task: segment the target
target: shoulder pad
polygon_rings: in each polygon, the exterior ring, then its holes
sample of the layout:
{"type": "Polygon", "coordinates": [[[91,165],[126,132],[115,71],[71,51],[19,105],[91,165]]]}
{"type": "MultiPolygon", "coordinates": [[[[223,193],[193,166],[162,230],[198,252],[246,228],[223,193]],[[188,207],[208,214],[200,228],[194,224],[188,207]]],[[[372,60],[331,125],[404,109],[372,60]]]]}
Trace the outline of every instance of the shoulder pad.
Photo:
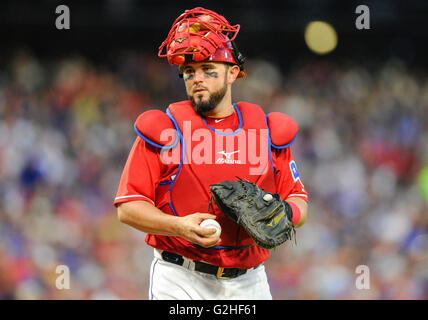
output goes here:
{"type": "Polygon", "coordinates": [[[282,149],[290,146],[295,140],[297,138],[298,126],[295,120],[289,116],[285,114],[278,112],[272,112],[267,115],[267,124],[269,129],[271,142],[273,147],[282,149]]]}
{"type": "Polygon", "coordinates": [[[148,110],[138,116],[134,125],[134,129],[138,135],[147,142],[152,145],[159,148],[172,148],[178,143],[179,137],[177,133],[176,129],[170,117],[166,114],[160,110],[148,110]]]}

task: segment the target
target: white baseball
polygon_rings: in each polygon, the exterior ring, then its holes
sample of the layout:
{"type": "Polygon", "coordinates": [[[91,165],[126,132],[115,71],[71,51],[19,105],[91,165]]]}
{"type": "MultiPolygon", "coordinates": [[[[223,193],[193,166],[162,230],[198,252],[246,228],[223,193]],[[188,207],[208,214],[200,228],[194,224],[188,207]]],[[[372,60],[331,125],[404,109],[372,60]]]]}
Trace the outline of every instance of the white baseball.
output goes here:
{"type": "Polygon", "coordinates": [[[274,198],[273,197],[271,194],[267,193],[263,196],[263,199],[266,201],[270,201],[274,198]]]}
{"type": "Polygon", "coordinates": [[[203,221],[202,221],[200,225],[201,227],[206,228],[215,228],[216,230],[216,232],[215,233],[208,236],[206,237],[209,237],[220,236],[221,232],[221,228],[220,224],[216,221],[212,219],[207,219],[203,221]]]}

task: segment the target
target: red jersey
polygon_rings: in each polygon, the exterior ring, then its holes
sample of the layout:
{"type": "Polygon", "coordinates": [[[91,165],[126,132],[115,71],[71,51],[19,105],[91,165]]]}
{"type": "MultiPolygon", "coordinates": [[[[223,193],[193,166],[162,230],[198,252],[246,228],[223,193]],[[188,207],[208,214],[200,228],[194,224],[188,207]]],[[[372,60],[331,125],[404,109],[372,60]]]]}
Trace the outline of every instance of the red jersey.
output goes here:
{"type": "MultiPolygon", "coordinates": [[[[160,203],[158,191],[173,180],[179,169],[179,163],[171,163],[165,164],[161,157],[160,149],[137,137],[127,160],[121,179],[117,195],[114,202],[117,207],[119,203],[136,200],[146,200],[160,208],[165,207],[165,203],[160,203]]],[[[220,258],[214,254],[206,254],[207,250],[200,248],[201,254],[193,247],[182,245],[177,237],[156,236],[147,234],[146,242],[155,248],[177,252],[191,259],[201,260],[224,267],[236,267],[251,268],[255,262],[260,263],[253,255],[259,255],[257,258],[264,260],[268,258],[268,251],[260,257],[260,248],[247,249],[245,253],[235,249],[233,254],[228,255],[226,260],[220,258]]],[[[280,149],[276,148],[271,148],[271,157],[274,176],[275,192],[279,194],[283,200],[292,197],[299,197],[307,201],[307,194],[301,181],[289,147],[280,149]]],[[[203,118],[205,125],[215,130],[221,130],[230,129],[235,132],[242,121],[241,116],[235,113],[223,118],[203,118]]]]}

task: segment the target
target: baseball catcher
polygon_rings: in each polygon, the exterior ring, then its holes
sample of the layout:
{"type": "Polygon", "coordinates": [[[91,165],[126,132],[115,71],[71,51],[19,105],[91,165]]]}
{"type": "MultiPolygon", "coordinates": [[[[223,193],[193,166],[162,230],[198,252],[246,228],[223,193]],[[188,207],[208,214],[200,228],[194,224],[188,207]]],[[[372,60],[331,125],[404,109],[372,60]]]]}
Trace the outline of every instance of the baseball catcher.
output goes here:
{"type": "Polygon", "coordinates": [[[158,56],[166,58],[170,65],[175,65],[184,85],[188,99],[170,103],[164,110],[152,109],[140,114],[133,125],[137,136],[124,167],[115,201],[120,221],[146,234],[146,243],[153,248],[154,256],[150,271],[149,299],[272,299],[264,264],[270,254],[270,250],[289,240],[295,241],[296,230],[306,222],[308,195],[300,178],[290,147],[297,138],[298,125],[291,117],[280,112],[265,113],[261,106],[247,101],[232,101],[232,87],[235,81],[244,81],[246,76],[245,59],[235,43],[241,25],[229,23],[221,14],[198,7],[183,12],[173,23],[165,40],[159,47],[158,56]]]}

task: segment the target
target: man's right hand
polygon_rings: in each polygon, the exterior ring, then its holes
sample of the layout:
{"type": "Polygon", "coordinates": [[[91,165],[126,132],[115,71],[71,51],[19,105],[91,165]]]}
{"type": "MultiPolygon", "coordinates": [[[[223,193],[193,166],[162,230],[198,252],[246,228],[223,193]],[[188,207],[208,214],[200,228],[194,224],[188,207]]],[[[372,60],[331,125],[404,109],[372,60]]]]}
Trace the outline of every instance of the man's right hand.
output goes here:
{"type": "Polygon", "coordinates": [[[191,242],[206,248],[211,247],[220,242],[220,237],[209,237],[212,233],[214,229],[200,227],[200,223],[206,219],[216,219],[215,215],[207,213],[194,213],[183,217],[179,217],[164,213],[148,201],[132,201],[123,203],[118,206],[118,217],[121,222],[129,225],[145,233],[181,237],[191,242]]]}
{"type": "Polygon", "coordinates": [[[200,213],[199,212],[178,218],[177,232],[179,236],[191,242],[199,245],[206,248],[211,247],[219,243],[221,240],[219,236],[210,237],[212,234],[212,229],[208,228],[204,228],[199,225],[203,220],[210,219],[216,219],[215,215],[207,213],[200,213]]]}

